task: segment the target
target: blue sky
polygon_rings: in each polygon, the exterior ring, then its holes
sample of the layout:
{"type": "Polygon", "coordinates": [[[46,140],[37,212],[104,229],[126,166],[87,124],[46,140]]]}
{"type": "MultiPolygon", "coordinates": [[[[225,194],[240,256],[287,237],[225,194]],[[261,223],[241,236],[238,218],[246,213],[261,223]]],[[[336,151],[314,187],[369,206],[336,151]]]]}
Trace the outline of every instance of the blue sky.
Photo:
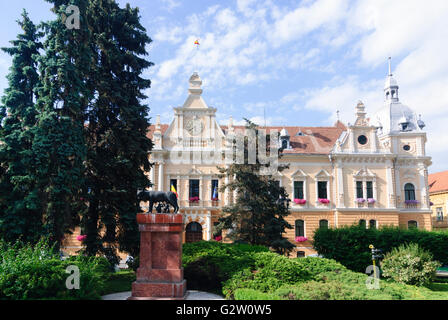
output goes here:
{"type": "MultiPolygon", "coordinates": [[[[189,77],[193,71],[198,71],[204,82],[204,98],[209,105],[218,108],[218,121],[224,125],[231,115],[237,123],[245,116],[263,125],[265,109],[267,124],[284,125],[321,126],[332,125],[336,119],[336,110],[340,111],[340,119],[346,123],[354,121],[354,109],[359,99],[364,102],[370,115],[383,106],[383,84],[387,73],[387,57],[392,56],[392,71],[400,86],[400,100],[421,114],[427,125],[428,139],[427,153],[434,157],[430,172],[448,170],[448,134],[445,129],[448,119],[448,59],[446,59],[448,46],[448,0],[421,0],[281,0],[220,0],[133,0],[119,2],[123,5],[127,2],[140,8],[143,23],[153,41],[149,48],[149,59],[156,64],[146,74],[154,82],[148,93],[152,117],[160,113],[163,122],[168,123],[172,118],[172,108],[183,104],[186,97],[189,77]],[[199,51],[194,48],[194,41],[198,38],[201,44],[199,51]]],[[[15,22],[24,7],[35,22],[51,18],[50,5],[42,0],[18,0],[3,6],[0,15],[0,46],[8,46],[8,41],[14,38],[19,30],[15,22]]],[[[6,54],[0,54],[0,92],[4,91],[10,59],[6,54]]]]}

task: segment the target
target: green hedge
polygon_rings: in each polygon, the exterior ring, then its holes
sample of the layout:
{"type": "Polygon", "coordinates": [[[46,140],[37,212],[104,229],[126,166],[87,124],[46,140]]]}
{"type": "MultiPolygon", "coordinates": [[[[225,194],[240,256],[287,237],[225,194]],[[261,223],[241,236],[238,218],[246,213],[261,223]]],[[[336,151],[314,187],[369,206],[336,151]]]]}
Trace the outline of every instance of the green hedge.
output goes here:
{"type": "Polygon", "coordinates": [[[378,229],[368,229],[357,226],[351,226],[332,229],[327,229],[321,228],[316,230],[314,237],[313,246],[318,253],[326,258],[333,259],[339,262],[348,268],[355,271],[361,272],[365,272],[367,266],[371,265],[371,253],[368,245],[372,244],[377,248],[382,249],[384,254],[391,251],[394,248],[407,243],[415,243],[432,254],[435,260],[440,262],[444,265],[448,264],[448,234],[437,232],[432,232],[413,229],[410,230],[393,227],[386,227],[378,229]]]}
{"type": "Polygon", "coordinates": [[[291,259],[268,251],[266,248],[217,243],[212,241],[184,245],[184,265],[188,288],[193,290],[192,283],[209,288],[208,291],[224,294],[227,299],[246,300],[382,300],[409,299],[448,299],[448,292],[440,292],[423,287],[418,287],[397,283],[391,280],[380,279],[380,289],[376,290],[369,289],[366,284],[369,277],[365,274],[351,271],[340,263],[330,259],[313,257],[291,259]],[[206,283],[212,278],[214,287],[206,283]]]}
{"type": "Polygon", "coordinates": [[[66,260],[61,260],[59,254],[44,242],[41,242],[34,246],[26,245],[19,242],[13,245],[2,242],[0,244],[0,300],[27,300],[50,299],[98,299],[104,287],[104,282],[108,274],[111,267],[105,258],[89,257],[79,256],[70,258],[66,260]],[[71,265],[75,265],[79,268],[80,274],[80,289],[69,290],[66,286],[66,281],[70,274],[66,273],[66,268],[71,265]]]}
{"type": "Polygon", "coordinates": [[[228,279],[235,273],[255,265],[255,261],[252,255],[253,253],[269,251],[266,247],[260,246],[252,246],[245,244],[228,244],[211,241],[203,241],[194,243],[187,243],[183,245],[183,260],[184,274],[189,289],[216,292],[221,293],[222,283],[228,279]]]}

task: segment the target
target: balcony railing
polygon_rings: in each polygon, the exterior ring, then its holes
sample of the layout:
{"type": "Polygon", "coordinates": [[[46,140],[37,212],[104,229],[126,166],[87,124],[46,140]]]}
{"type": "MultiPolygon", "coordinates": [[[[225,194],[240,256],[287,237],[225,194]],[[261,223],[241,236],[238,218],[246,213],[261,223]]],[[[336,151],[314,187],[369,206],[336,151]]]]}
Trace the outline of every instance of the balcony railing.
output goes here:
{"type": "Polygon", "coordinates": [[[433,217],[432,220],[432,226],[435,228],[448,228],[448,220],[445,218],[433,217]]]}

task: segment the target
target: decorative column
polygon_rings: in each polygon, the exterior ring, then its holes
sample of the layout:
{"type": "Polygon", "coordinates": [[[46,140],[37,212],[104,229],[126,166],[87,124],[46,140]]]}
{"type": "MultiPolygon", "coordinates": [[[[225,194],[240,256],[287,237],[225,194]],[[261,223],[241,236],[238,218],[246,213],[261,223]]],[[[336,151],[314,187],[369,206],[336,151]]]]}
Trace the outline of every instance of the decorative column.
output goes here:
{"type": "Polygon", "coordinates": [[[155,179],[155,165],[153,165],[150,170],[150,178],[151,182],[153,185],[151,188],[152,191],[154,191],[155,179]]]}
{"type": "Polygon", "coordinates": [[[211,240],[212,233],[211,216],[210,212],[208,212],[206,216],[206,224],[207,230],[206,239],[204,240],[209,241],[211,240]]]}
{"type": "MultiPolygon", "coordinates": [[[[229,203],[229,188],[227,188],[225,189],[224,198],[224,205],[226,205],[226,207],[229,203]]],[[[225,185],[227,186],[229,183],[229,179],[227,174],[225,177],[225,185]]],[[[228,170],[228,165],[227,168],[228,170]]]]}
{"type": "Polygon", "coordinates": [[[137,214],[137,220],[141,236],[140,249],[140,264],[137,270],[137,276],[136,280],[132,285],[132,296],[127,300],[183,300],[186,296],[186,281],[184,278],[182,264],[182,244],[183,218],[182,214],[137,214]]]}
{"type": "Polygon", "coordinates": [[[395,170],[394,174],[395,178],[395,183],[396,193],[395,191],[396,197],[396,205],[397,203],[399,208],[403,207],[403,205],[401,202],[402,200],[401,195],[402,197],[401,186],[400,173],[400,169],[396,167],[395,170]]]}
{"type": "Polygon", "coordinates": [[[429,200],[426,180],[426,169],[424,165],[423,164],[419,164],[418,169],[420,180],[420,189],[422,209],[429,209],[428,205],[429,200]]]}
{"type": "Polygon", "coordinates": [[[394,193],[393,176],[392,167],[391,163],[387,163],[386,175],[387,187],[387,196],[388,194],[387,201],[387,208],[396,208],[395,202],[394,200],[395,198],[394,193]]]}
{"type": "Polygon", "coordinates": [[[338,161],[336,169],[337,173],[337,206],[340,208],[345,208],[344,193],[343,172],[341,166],[342,166],[342,162],[340,161],[338,161]]]}
{"type": "Polygon", "coordinates": [[[164,178],[164,164],[165,163],[161,162],[159,164],[159,174],[158,179],[159,191],[164,191],[164,184],[163,186],[164,178]]]}
{"type": "Polygon", "coordinates": [[[199,190],[200,206],[206,206],[206,201],[204,197],[204,184],[203,182],[204,176],[200,175],[202,176],[197,177],[199,178],[199,190]]]}

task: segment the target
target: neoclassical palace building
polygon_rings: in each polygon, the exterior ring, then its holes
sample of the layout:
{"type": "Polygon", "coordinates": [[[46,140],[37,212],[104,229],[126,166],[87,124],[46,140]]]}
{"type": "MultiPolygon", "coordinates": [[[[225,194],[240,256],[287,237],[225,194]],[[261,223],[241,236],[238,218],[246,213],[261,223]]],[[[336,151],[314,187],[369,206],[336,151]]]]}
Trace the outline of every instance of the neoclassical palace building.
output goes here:
{"type": "MultiPolygon", "coordinates": [[[[431,164],[431,158],[425,153],[426,135],[423,122],[414,111],[400,102],[398,84],[389,71],[384,88],[384,107],[375,115],[368,118],[365,105],[361,101],[355,107],[353,124],[344,124],[338,120],[333,127],[263,127],[267,132],[277,130],[280,134],[280,143],[284,151],[280,161],[288,164],[290,168],[274,175],[291,197],[289,223],[295,228],[287,231],[286,236],[296,247],[297,256],[314,254],[310,241],[316,228],[360,224],[368,228],[390,225],[408,228],[414,227],[431,230],[431,213],[428,189],[427,169],[431,164]],[[296,242],[297,237],[308,238],[301,242],[296,242]]],[[[180,209],[185,218],[185,241],[209,240],[213,238],[213,226],[217,223],[222,207],[233,202],[235,194],[217,192],[218,187],[228,182],[218,177],[218,168],[226,165],[222,157],[209,157],[205,160],[200,156],[213,151],[224,152],[227,147],[226,137],[245,128],[233,125],[231,118],[227,125],[219,125],[216,119],[217,109],[208,106],[202,96],[202,80],[196,72],[189,79],[188,97],[182,106],[174,108],[173,121],[169,124],[161,124],[159,116],[148,133],[155,146],[149,158],[155,167],[148,173],[153,184],[153,190],[169,191],[172,185],[177,192],[180,209]],[[186,153],[189,161],[181,161],[186,153]]]]}

